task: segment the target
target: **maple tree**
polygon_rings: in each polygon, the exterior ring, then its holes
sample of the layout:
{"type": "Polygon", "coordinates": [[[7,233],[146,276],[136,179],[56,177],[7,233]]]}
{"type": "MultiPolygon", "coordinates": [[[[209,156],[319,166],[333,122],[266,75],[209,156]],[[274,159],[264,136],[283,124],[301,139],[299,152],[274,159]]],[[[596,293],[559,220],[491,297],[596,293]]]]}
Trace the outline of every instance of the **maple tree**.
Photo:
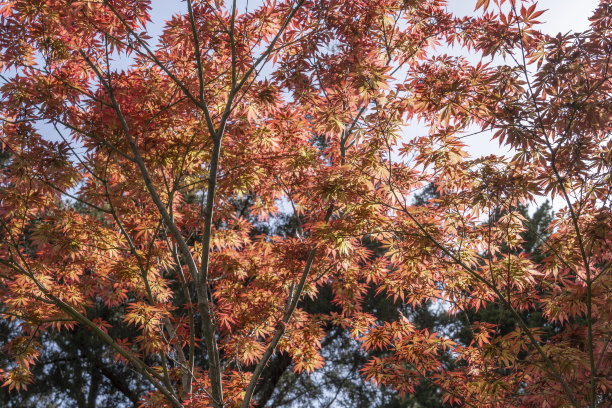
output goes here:
{"type": "Polygon", "coordinates": [[[234,3],[187,0],[184,11],[169,18],[156,46],[148,34],[150,4],[143,0],[58,1],[23,0],[0,3],[2,148],[9,153],[0,177],[0,312],[18,331],[3,348],[13,359],[1,372],[5,387],[19,391],[30,383],[44,333],[84,328],[113,351],[114,361],[136,371],[154,389],[140,402],[144,406],[201,407],[250,406],[260,377],[275,352],[288,355],[296,372],[313,372],[325,364],[320,352],[326,325],[342,327],[367,351],[380,351],[360,369],[365,379],[410,395],[425,380],[437,387],[446,403],[470,406],[604,406],[611,398],[611,213],[608,204],[612,158],[610,84],[612,2],[601,0],[587,32],[549,37],[536,29],[541,12],[531,1],[478,0],[476,17],[453,17],[442,0],[266,1],[243,11],[234,3]],[[517,325],[507,333],[492,321],[472,322],[472,344],[460,344],[444,333],[417,327],[405,314],[387,322],[364,310],[362,303],[368,291],[414,306],[437,299],[452,313],[466,313],[495,305],[512,315],[517,325]],[[518,207],[544,196],[560,199],[565,207],[555,214],[549,239],[541,241],[542,262],[518,251],[526,225],[518,207]],[[475,128],[492,132],[499,143],[512,149],[510,156],[468,157],[461,137],[475,128]],[[257,224],[273,220],[286,210],[296,215],[297,227],[292,235],[257,233],[257,224]],[[308,314],[300,300],[317,297],[322,287],[330,287],[336,312],[308,314]],[[463,46],[478,56],[479,63],[435,53],[433,47],[443,43],[463,46]],[[432,182],[440,196],[422,207],[411,204],[412,194],[432,182]],[[429,125],[429,134],[405,140],[404,126],[417,119],[429,125]],[[542,312],[543,327],[526,324],[525,313],[542,312]],[[243,213],[235,204],[247,196],[252,203],[243,213]],[[450,367],[441,361],[450,352],[457,362],[450,367]],[[385,253],[375,253],[367,243],[383,246],[385,253]],[[91,211],[77,211],[66,198],[91,211]],[[126,69],[118,68],[121,58],[130,60],[126,69]],[[107,319],[92,309],[108,309],[107,319]]]}

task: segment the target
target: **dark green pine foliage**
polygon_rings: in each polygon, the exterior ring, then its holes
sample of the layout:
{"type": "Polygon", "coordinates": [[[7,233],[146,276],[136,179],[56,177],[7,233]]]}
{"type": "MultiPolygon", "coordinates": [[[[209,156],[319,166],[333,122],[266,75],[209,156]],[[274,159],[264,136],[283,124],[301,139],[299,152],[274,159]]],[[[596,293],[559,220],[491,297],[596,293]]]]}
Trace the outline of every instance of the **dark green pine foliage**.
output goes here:
{"type": "MultiPolygon", "coordinates": [[[[111,351],[83,327],[68,331],[46,333],[40,341],[44,344],[39,363],[32,370],[36,381],[20,394],[0,387],[0,407],[15,408],[134,408],[149,388],[137,374],[122,364],[114,362],[111,351]]],[[[285,354],[276,355],[269,363],[255,394],[260,407],[367,408],[373,407],[388,408],[446,408],[437,389],[426,382],[417,387],[414,395],[400,397],[394,390],[376,387],[364,380],[358,370],[373,356],[380,355],[380,351],[365,352],[345,329],[328,325],[322,347],[322,354],[326,361],[325,367],[310,375],[294,373],[290,358],[285,354]]],[[[418,328],[445,333],[464,343],[471,342],[470,322],[479,321],[502,322],[502,332],[513,330],[515,323],[510,314],[493,305],[474,313],[461,313],[452,317],[442,306],[429,302],[414,308],[402,304],[370,290],[365,297],[364,310],[374,315],[381,321],[394,321],[402,311],[418,328]]],[[[537,262],[543,258],[538,246],[547,236],[546,228],[551,220],[551,206],[545,203],[529,218],[525,208],[520,209],[529,222],[521,251],[530,253],[537,262]]],[[[257,223],[252,235],[260,234],[290,236],[296,233],[297,221],[293,215],[283,215],[267,223],[257,223]]],[[[328,313],[339,310],[332,302],[333,296],[331,287],[323,286],[315,300],[305,299],[299,306],[310,313],[328,313]]],[[[16,323],[0,320],[0,367],[5,364],[7,357],[1,348],[16,332],[16,323]]],[[[100,304],[88,311],[90,319],[100,317],[112,324],[114,312],[100,304]]],[[[252,201],[248,196],[234,202],[237,215],[248,217],[252,201]]],[[[429,185],[414,200],[415,205],[422,205],[437,196],[434,187],[429,185]]],[[[523,316],[531,325],[542,323],[541,315],[532,313],[523,316]]],[[[368,246],[377,257],[384,253],[377,242],[369,242],[368,246]]],[[[6,152],[0,152],[0,166],[10,158],[6,152]]],[[[198,364],[206,365],[205,356],[197,352],[198,364]]],[[[451,367],[455,363],[450,354],[443,363],[451,367]]],[[[134,333],[121,333],[118,337],[128,338],[134,333]]],[[[87,211],[79,205],[70,204],[80,211],[87,211]]]]}
{"type": "MultiPolygon", "coordinates": [[[[402,397],[391,389],[377,388],[363,379],[358,370],[373,356],[380,355],[380,351],[366,352],[349,335],[343,328],[326,327],[326,336],[322,344],[322,354],[327,361],[324,368],[310,375],[305,373],[297,374],[293,372],[290,360],[287,355],[276,355],[265,371],[256,394],[261,407],[283,407],[368,408],[372,407],[387,408],[445,408],[449,406],[442,402],[440,391],[426,381],[417,387],[414,394],[402,397]]],[[[444,333],[465,344],[469,344],[473,340],[469,326],[475,321],[501,323],[501,335],[513,330],[516,323],[511,314],[494,304],[477,312],[460,313],[451,316],[442,305],[428,302],[416,307],[405,305],[369,291],[364,301],[364,310],[375,315],[381,321],[391,321],[397,318],[400,311],[412,321],[417,328],[444,333]]],[[[536,263],[545,257],[540,251],[540,245],[549,235],[547,228],[552,220],[551,206],[546,201],[530,217],[526,207],[517,208],[527,220],[527,226],[520,252],[529,253],[536,263]]],[[[333,295],[328,286],[321,288],[319,296],[313,300],[304,300],[299,306],[311,313],[339,312],[332,303],[333,295]]],[[[275,228],[266,229],[266,233],[279,233],[287,235],[294,233],[296,220],[286,216],[275,228]]],[[[434,185],[428,185],[414,200],[414,205],[423,205],[437,196],[434,185]]],[[[530,326],[541,325],[544,321],[539,312],[530,312],[523,316],[530,326]]],[[[384,253],[376,242],[370,242],[368,246],[377,257],[384,253]]],[[[442,362],[451,369],[456,361],[448,354],[442,362]]]]}
{"type": "MultiPolygon", "coordinates": [[[[547,240],[551,232],[547,229],[553,219],[552,207],[547,200],[536,209],[534,213],[530,216],[526,207],[520,205],[517,209],[526,220],[526,230],[522,237],[523,241],[518,249],[510,251],[502,245],[501,251],[513,255],[520,253],[528,254],[535,264],[542,262],[545,257],[542,244],[547,240]]],[[[488,322],[498,324],[498,335],[505,335],[517,328],[517,322],[512,313],[497,302],[491,303],[477,311],[471,311],[458,313],[457,318],[465,322],[457,337],[458,340],[465,344],[469,344],[473,338],[469,325],[475,322],[488,322]]],[[[556,333],[561,328],[550,324],[543,316],[539,309],[520,313],[528,327],[542,327],[546,330],[543,334],[544,339],[556,333]]],[[[498,213],[493,215],[493,221],[504,214],[498,213]]]]}
{"type": "MultiPolygon", "coordinates": [[[[415,395],[402,398],[391,389],[379,388],[368,382],[361,375],[359,370],[371,357],[381,355],[381,351],[364,351],[358,342],[351,338],[347,330],[332,325],[325,327],[326,336],[322,344],[322,354],[325,359],[325,367],[312,374],[303,373],[299,374],[293,372],[290,359],[285,355],[277,355],[270,363],[265,371],[256,393],[260,407],[305,407],[309,406],[325,408],[362,408],[379,407],[389,408],[412,407],[442,407],[438,392],[426,383],[416,389],[415,395]]],[[[453,323],[451,317],[444,311],[431,303],[427,303],[417,308],[411,308],[394,301],[381,294],[377,295],[374,290],[369,290],[364,299],[363,310],[376,316],[380,322],[396,320],[401,312],[412,320],[419,329],[426,328],[438,331],[445,330],[453,323]]],[[[304,299],[299,306],[310,313],[326,314],[341,311],[333,304],[333,294],[330,286],[322,286],[316,299],[304,299]]],[[[276,226],[277,230],[267,232],[290,235],[294,233],[297,223],[293,217],[286,217],[276,226]]],[[[433,187],[428,187],[416,199],[418,204],[422,204],[435,194],[433,187]]],[[[371,241],[366,244],[376,257],[383,255],[384,251],[377,242],[371,241]]]]}
{"type": "MultiPolygon", "coordinates": [[[[152,390],[139,374],[114,359],[114,354],[100,339],[85,328],[76,326],[73,330],[46,331],[34,340],[42,344],[41,353],[37,364],[30,368],[35,381],[28,388],[19,392],[15,390],[9,391],[7,387],[0,387],[0,407],[15,408],[136,408],[143,394],[152,390]]],[[[0,323],[0,368],[8,367],[11,363],[4,347],[11,339],[21,334],[19,318],[13,321],[2,319],[0,323]]],[[[110,309],[100,302],[88,310],[89,319],[101,318],[111,324],[121,316],[116,309],[110,309]]],[[[116,325],[108,330],[114,337],[128,338],[138,334],[125,328],[118,334],[116,327],[126,327],[123,325],[116,325]]],[[[0,171],[12,157],[8,149],[0,149],[0,171]]],[[[65,203],[83,213],[92,211],[77,203],[65,203]]],[[[0,304],[0,316],[7,318],[3,314],[4,310],[0,304]]],[[[0,231],[0,246],[5,238],[0,231]]]]}
{"type": "MultiPolygon", "coordinates": [[[[46,333],[40,340],[44,347],[38,363],[32,370],[35,380],[27,389],[18,393],[14,391],[9,392],[7,388],[0,389],[0,406],[10,408],[88,408],[107,407],[111,408],[136,407],[143,393],[150,390],[141,380],[140,375],[127,368],[123,364],[114,362],[111,351],[86,329],[78,328],[70,331],[54,332],[46,333]]],[[[14,329],[5,324],[0,329],[0,344],[5,344],[14,329]]],[[[0,353],[0,364],[4,363],[6,356],[0,353]]],[[[108,314],[98,309],[98,318],[108,314]]]]}

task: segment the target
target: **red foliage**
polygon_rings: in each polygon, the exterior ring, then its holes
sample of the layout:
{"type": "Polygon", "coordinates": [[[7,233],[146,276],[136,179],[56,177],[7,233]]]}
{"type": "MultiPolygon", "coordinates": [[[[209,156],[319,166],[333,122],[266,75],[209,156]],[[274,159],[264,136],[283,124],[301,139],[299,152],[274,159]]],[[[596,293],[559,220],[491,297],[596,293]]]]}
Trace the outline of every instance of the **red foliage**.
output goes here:
{"type": "Polygon", "coordinates": [[[0,315],[18,324],[22,334],[4,347],[14,361],[0,373],[6,386],[20,390],[32,380],[28,368],[37,361],[40,332],[85,325],[116,351],[116,358],[140,372],[157,389],[143,401],[144,406],[205,407],[248,406],[261,371],[274,351],[289,353],[297,371],[312,372],[325,364],[319,352],[325,323],[347,326],[364,348],[386,351],[362,368],[365,378],[408,394],[424,379],[435,382],[450,403],[468,406],[600,406],[611,397],[612,214],[609,207],[612,167],[611,1],[602,0],[586,33],[546,36],[536,28],[542,13],[531,1],[478,0],[478,16],[458,18],[448,13],[442,0],[267,1],[243,14],[219,2],[187,1],[187,10],[170,18],[156,46],[149,40],[148,0],[60,1],[4,1],[0,9],[2,153],[8,157],[0,169],[0,315]],[[475,309],[496,301],[519,321],[516,331],[502,336],[494,323],[475,323],[473,344],[458,345],[445,334],[418,330],[405,318],[386,324],[363,312],[360,303],[368,288],[414,306],[430,299],[442,301],[451,311],[475,309]],[[547,257],[541,266],[526,256],[510,255],[526,226],[515,207],[543,196],[557,198],[566,206],[556,214],[550,239],[540,244],[547,257]],[[476,128],[489,131],[512,152],[508,157],[469,158],[461,137],[476,128]],[[297,237],[253,235],[254,224],[278,215],[288,206],[300,217],[297,237]],[[301,296],[315,297],[323,284],[330,284],[341,313],[328,316],[310,315],[298,307],[301,296]],[[523,311],[540,311],[558,334],[547,338],[521,320],[523,311]],[[123,311],[123,321],[88,320],[86,312],[95,302],[123,311]],[[437,44],[464,46],[481,60],[476,64],[432,51],[437,44]],[[440,197],[424,206],[409,205],[411,195],[430,182],[436,185],[440,197]],[[408,140],[403,129],[417,118],[429,126],[429,134],[408,140]],[[131,325],[139,334],[127,340],[111,337],[112,325],[131,325]],[[200,342],[211,367],[205,372],[192,364],[200,342]],[[382,242],[387,252],[377,257],[366,248],[366,241],[382,242]],[[451,370],[440,362],[448,349],[461,363],[451,370]],[[248,196],[251,212],[237,215],[236,200],[248,196]],[[161,366],[147,366],[145,356],[163,356],[161,366]],[[89,211],[77,211],[63,202],[67,197],[89,211]],[[117,69],[117,58],[130,59],[127,69],[117,69]],[[506,214],[492,222],[482,222],[495,212],[506,214]],[[506,56],[507,65],[492,58],[506,56]]]}

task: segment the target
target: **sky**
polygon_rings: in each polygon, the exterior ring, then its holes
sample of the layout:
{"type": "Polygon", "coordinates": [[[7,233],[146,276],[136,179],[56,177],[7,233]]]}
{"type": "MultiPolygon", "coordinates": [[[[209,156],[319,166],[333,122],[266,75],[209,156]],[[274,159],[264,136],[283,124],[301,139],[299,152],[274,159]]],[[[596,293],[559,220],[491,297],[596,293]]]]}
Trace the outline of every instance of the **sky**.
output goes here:
{"type": "MultiPolygon", "coordinates": [[[[560,32],[565,33],[571,31],[583,31],[589,28],[589,19],[598,4],[598,0],[539,0],[538,9],[548,10],[538,19],[543,23],[539,27],[545,34],[554,35],[560,32]]],[[[491,140],[491,133],[487,132],[468,137],[462,140],[467,144],[467,150],[471,156],[476,157],[491,154],[507,154],[508,150],[501,149],[495,141],[491,140]]],[[[462,16],[474,15],[475,0],[448,0],[448,9],[457,15],[462,16]]],[[[417,124],[413,124],[408,131],[408,137],[427,132],[426,128],[417,124]]],[[[460,55],[468,57],[466,50],[448,49],[440,49],[440,53],[446,52],[453,55],[460,55]]]]}
{"type": "MultiPolygon", "coordinates": [[[[592,14],[599,0],[541,0],[537,2],[539,9],[549,10],[538,19],[544,23],[540,27],[546,33],[552,35],[560,32],[564,33],[570,31],[582,31],[588,29],[588,19],[592,14]]],[[[448,0],[448,9],[459,15],[473,15],[475,0],[448,0]]]]}
{"type": "MultiPolygon", "coordinates": [[[[548,10],[537,19],[543,23],[538,28],[546,34],[553,35],[560,33],[586,31],[589,27],[589,19],[599,2],[598,0],[539,0],[538,9],[548,10]]],[[[472,158],[493,154],[499,155],[511,153],[507,148],[500,148],[496,140],[491,140],[491,132],[478,133],[473,136],[467,137],[461,140],[467,145],[466,149],[472,158]]],[[[448,0],[448,9],[458,15],[474,15],[475,0],[448,0]]],[[[408,137],[426,134],[427,130],[423,125],[413,124],[405,131],[408,137]]],[[[550,200],[554,211],[558,210],[565,206],[565,202],[558,196],[556,199],[550,200]]],[[[547,198],[541,197],[535,201],[535,206],[541,205],[547,198]]],[[[444,50],[457,56],[458,50],[444,50]]]]}
{"type": "MultiPolygon", "coordinates": [[[[538,9],[547,9],[548,11],[539,18],[545,23],[542,26],[543,31],[549,34],[554,34],[559,32],[576,31],[581,31],[588,28],[588,19],[594,10],[598,2],[597,0],[540,0],[538,3],[538,9]]],[[[186,11],[186,2],[178,0],[152,0],[152,27],[154,34],[158,34],[163,27],[163,22],[168,19],[173,14],[186,11]]],[[[476,0],[447,0],[449,10],[454,12],[459,15],[468,15],[473,14],[476,0]]],[[[258,1],[256,0],[250,0],[251,9],[258,1]]],[[[240,0],[243,6],[247,4],[247,0],[240,0]]]]}
{"type": "MultiPolygon", "coordinates": [[[[554,35],[560,32],[565,33],[569,31],[583,31],[588,29],[589,19],[598,4],[598,0],[541,0],[537,2],[538,8],[548,10],[538,19],[544,23],[539,27],[545,34],[554,35]]],[[[186,2],[179,0],[152,0],[150,34],[154,37],[160,34],[166,20],[176,13],[186,11],[186,2]]],[[[480,134],[464,139],[468,146],[468,152],[473,156],[479,156],[494,153],[498,154],[502,152],[495,141],[490,141],[490,134],[480,134]]],[[[447,0],[448,9],[458,15],[473,15],[476,0],[447,0]]],[[[258,4],[259,0],[238,0],[238,6],[242,11],[248,5],[251,9],[258,4]]],[[[408,132],[413,135],[428,131],[423,127],[414,124],[408,132]]],[[[443,49],[439,52],[448,52],[456,55],[457,51],[443,49]]]]}
{"type": "MultiPolygon", "coordinates": [[[[548,10],[538,19],[544,23],[539,27],[547,34],[554,35],[559,32],[565,33],[569,31],[582,31],[588,29],[588,19],[598,4],[598,0],[539,0],[537,8],[548,10]]],[[[186,2],[181,0],[151,0],[151,21],[147,27],[149,34],[153,38],[149,43],[155,45],[157,37],[161,34],[166,20],[170,19],[173,14],[186,12],[186,2]]],[[[506,153],[497,146],[497,141],[490,141],[490,134],[484,133],[463,139],[468,145],[467,149],[471,156],[506,153]]],[[[458,15],[473,15],[476,0],[447,0],[448,9],[458,15]]],[[[407,137],[423,134],[428,130],[417,124],[411,124],[407,133],[407,137]]],[[[243,11],[247,6],[251,9],[261,3],[261,0],[238,0],[238,8],[243,11]]],[[[459,54],[463,55],[466,50],[459,50],[439,49],[439,53],[459,54]]],[[[115,62],[115,67],[120,68],[127,67],[129,58],[122,61],[123,57],[115,62]]]]}
{"type": "MultiPolygon", "coordinates": [[[[570,31],[582,31],[588,29],[588,19],[598,4],[598,0],[540,0],[537,8],[548,10],[538,19],[544,23],[539,28],[547,34],[554,35],[559,32],[566,33],[570,31]]],[[[148,33],[152,38],[150,45],[156,45],[156,39],[162,32],[165,21],[171,18],[173,14],[186,12],[186,2],[181,0],[151,0],[151,22],[147,25],[148,33]]],[[[491,133],[481,133],[462,139],[467,145],[467,151],[473,157],[492,154],[508,154],[507,150],[500,149],[496,141],[491,140],[491,133]]],[[[448,9],[458,15],[473,15],[476,0],[447,0],[448,9]]],[[[406,129],[405,135],[407,139],[427,133],[427,129],[421,125],[412,122],[406,129]]],[[[262,1],[260,0],[238,0],[239,9],[244,10],[247,5],[251,9],[262,1]]],[[[126,68],[129,64],[129,59],[121,61],[122,57],[115,62],[115,68],[126,68]]],[[[463,54],[464,50],[439,49],[438,53],[463,54]]],[[[48,126],[42,125],[45,131],[55,134],[55,130],[48,126]]],[[[554,207],[560,207],[560,203],[553,203],[554,207]]]]}
{"type": "MultiPolygon", "coordinates": [[[[560,32],[565,33],[571,31],[583,31],[588,29],[589,19],[598,4],[598,0],[539,0],[537,8],[548,10],[538,19],[544,23],[539,28],[547,34],[554,35],[560,32]]],[[[179,0],[152,0],[150,33],[154,38],[161,33],[165,20],[169,19],[173,14],[186,11],[186,2],[179,0]]],[[[498,146],[496,141],[490,141],[490,134],[480,134],[464,139],[468,146],[467,151],[473,156],[480,156],[493,153],[497,154],[504,153],[498,146]]],[[[447,0],[448,9],[458,15],[473,15],[476,0],[447,0]]],[[[408,132],[407,137],[425,133],[427,129],[414,123],[408,132]]],[[[259,0],[238,0],[238,7],[243,10],[248,5],[251,9],[258,4],[259,0]]],[[[439,52],[447,52],[455,55],[463,51],[441,49],[439,52]]]]}
{"type": "MultiPolygon", "coordinates": [[[[598,0],[539,0],[537,8],[549,10],[539,18],[544,24],[541,26],[544,32],[551,35],[559,32],[576,31],[582,31],[588,28],[588,19],[596,7],[598,0]]],[[[152,0],[151,24],[152,34],[159,34],[163,28],[163,22],[171,17],[174,13],[186,11],[186,2],[178,0],[152,0]]],[[[447,0],[448,9],[459,15],[470,15],[474,13],[474,6],[477,0],[447,0]]],[[[249,0],[239,0],[238,5],[244,7],[249,4],[249,0]]],[[[250,8],[257,4],[258,0],[250,0],[250,8]]]]}
{"type": "MultiPolygon", "coordinates": [[[[554,35],[560,32],[562,33],[584,31],[589,28],[589,23],[588,19],[592,14],[599,2],[598,0],[541,0],[537,2],[539,9],[548,10],[537,19],[543,23],[539,27],[545,34],[554,35]]],[[[491,154],[499,154],[508,152],[500,149],[496,141],[490,140],[490,133],[483,133],[462,140],[468,145],[467,149],[471,156],[479,156],[491,154]]],[[[448,0],[448,9],[458,15],[473,15],[475,0],[448,0]]],[[[412,131],[419,132],[425,132],[427,129],[417,127],[412,131]]]]}

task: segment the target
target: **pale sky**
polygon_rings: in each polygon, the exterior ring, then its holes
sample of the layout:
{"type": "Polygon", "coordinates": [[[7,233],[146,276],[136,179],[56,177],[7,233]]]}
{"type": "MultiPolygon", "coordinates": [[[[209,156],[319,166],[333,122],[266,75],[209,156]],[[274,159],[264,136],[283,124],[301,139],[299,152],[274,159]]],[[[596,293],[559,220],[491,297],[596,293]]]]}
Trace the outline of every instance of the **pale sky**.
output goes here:
{"type": "MultiPolygon", "coordinates": [[[[569,31],[583,31],[588,29],[589,19],[598,3],[598,0],[539,0],[537,8],[548,10],[538,19],[543,23],[540,27],[545,34],[554,35],[560,32],[565,33],[569,31]]],[[[169,19],[174,13],[186,11],[186,2],[178,0],[152,0],[150,35],[154,37],[161,32],[165,20],[169,19]]],[[[469,146],[468,150],[471,155],[478,156],[494,153],[498,154],[502,153],[496,142],[490,141],[489,134],[482,134],[464,139],[469,146]]],[[[447,0],[448,9],[458,15],[473,15],[476,0],[447,0]]],[[[251,9],[258,4],[260,0],[238,0],[239,9],[243,10],[248,3],[251,9]]],[[[411,126],[408,135],[426,134],[426,128],[419,126],[411,126]]],[[[458,50],[437,50],[441,52],[446,52],[456,55],[465,52],[458,50]]]]}
{"type": "MultiPolygon", "coordinates": [[[[585,31],[588,27],[588,19],[592,14],[598,4],[598,0],[541,0],[537,2],[539,9],[545,9],[549,10],[537,19],[544,23],[541,27],[544,32],[548,34],[553,35],[559,32],[578,31],[585,31]]],[[[448,9],[459,15],[470,15],[474,13],[475,0],[448,0],[448,9]]]]}
{"type": "MultiPolygon", "coordinates": [[[[598,4],[598,0],[540,0],[538,8],[549,10],[538,18],[544,23],[539,27],[546,33],[552,35],[559,32],[582,31],[588,29],[588,19],[598,4]]],[[[157,37],[162,31],[165,21],[171,18],[173,14],[186,12],[186,2],[179,0],[152,0],[151,21],[148,27],[149,35],[154,38],[149,43],[155,46],[157,37]]],[[[463,139],[468,146],[468,152],[474,157],[491,154],[502,154],[506,153],[500,149],[496,141],[491,141],[489,132],[463,139]]],[[[473,15],[476,0],[447,0],[449,10],[459,15],[473,15]]],[[[406,128],[406,138],[427,134],[427,129],[415,123],[406,128]]],[[[251,9],[262,0],[238,0],[239,7],[242,11],[248,3],[251,9]]],[[[115,63],[117,68],[125,68],[129,63],[129,58],[122,61],[120,57],[115,63]]],[[[440,53],[447,52],[455,55],[459,54],[463,55],[461,50],[439,49],[440,53]]],[[[42,124],[41,128],[54,133],[53,129],[42,124]]]]}
{"type": "MultiPolygon", "coordinates": [[[[538,19],[544,23],[540,27],[545,33],[553,35],[559,32],[580,31],[588,29],[588,19],[598,4],[598,0],[539,0],[538,8],[548,10],[538,19]]],[[[148,26],[148,31],[152,39],[150,43],[154,45],[164,26],[165,21],[171,18],[173,14],[186,12],[186,2],[181,0],[151,0],[151,22],[148,26]]],[[[468,150],[471,155],[476,156],[502,153],[496,142],[490,141],[490,134],[481,134],[464,139],[468,146],[468,150]]],[[[477,0],[447,0],[448,9],[459,15],[474,15],[474,7],[477,0]]],[[[427,128],[414,124],[407,129],[407,137],[427,133],[427,128]]],[[[238,0],[238,8],[243,11],[248,4],[250,9],[261,3],[261,0],[238,0]]],[[[115,68],[124,68],[128,66],[130,58],[121,57],[115,60],[115,68]]],[[[455,55],[465,55],[465,50],[438,49],[436,53],[447,53],[455,55]]]]}
{"type": "MultiPolygon", "coordinates": [[[[598,0],[540,0],[538,3],[538,8],[548,10],[537,19],[543,23],[539,27],[543,32],[550,35],[554,35],[560,32],[565,33],[572,31],[586,31],[589,27],[589,23],[588,19],[592,14],[599,2],[598,0]]],[[[484,133],[464,139],[464,142],[468,144],[468,152],[474,157],[491,154],[500,154],[503,152],[499,147],[496,141],[490,141],[490,134],[484,133]]],[[[459,15],[474,15],[474,10],[475,0],[448,0],[448,9],[459,15]]],[[[426,128],[417,126],[411,128],[411,132],[426,132],[426,128]]],[[[457,55],[462,53],[462,51],[454,50],[448,50],[448,52],[457,55]]]]}
{"type": "MultiPolygon", "coordinates": [[[[548,10],[537,19],[543,23],[539,28],[546,34],[553,35],[560,33],[586,31],[589,27],[589,19],[599,2],[598,0],[539,0],[537,8],[548,10]]],[[[509,152],[501,149],[496,141],[490,139],[490,132],[477,135],[462,140],[468,145],[467,150],[472,157],[494,154],[501,154],[509,152]]],[[[448,0],[448,9],[460,15],[473,15],[475,1],[471,0],[448,0]]],[[[565,206],[565,202],[559,198],[552,200],[553,210],[558,210],[565,206]]],[[[425,128],[412,128],[412,132],[426,132],[425,128]]],[[[546,198],[536,200],[537,205],[542,204],[546,198]]]]}
{"type": "MultiPolygon", "coordinates": [[[[595,0],[540,0],[538,3],[540,9],[549,9],[546,13],[539,18],[543,23],[543,30],[548,34],[556,34],[557,32],[578,31],[582,31],[588,28],[588,19],[594,10],[599,1],[595,0]]],[[[152,27],[153,35],[160,32],[164,22],[173,14],[186,11],[186,2],[177,0],[152,0],[152,10],[151,15],[153,22],[152,27]]],[[[459,15],[469,15],[473,14],[476,0],[447,0],[449,10],[454,12],[459,15]]],[[[259,2],[256,0],[250,0],[251,8],[259,2]]],[[[238,3],[246,4],[247,0],[242,0],[238,3]]]]}

